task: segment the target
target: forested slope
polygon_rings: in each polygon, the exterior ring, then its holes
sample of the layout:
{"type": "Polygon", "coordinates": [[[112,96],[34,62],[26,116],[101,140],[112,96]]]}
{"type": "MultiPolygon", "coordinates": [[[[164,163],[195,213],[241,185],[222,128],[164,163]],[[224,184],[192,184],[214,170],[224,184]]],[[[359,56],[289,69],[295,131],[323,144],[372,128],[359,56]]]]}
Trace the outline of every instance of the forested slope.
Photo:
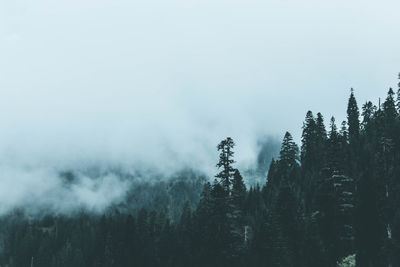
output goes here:
{"type": "MultiPolygon", "coordinates": [[[[126,207],[114,207],[101,216],[82,211],[70,216],[52,215],[23,219],[24,215],[17,211],[1,219],[1,247],[0,266],[66,266],[253,266],[282,266],[307,267],[336,266],[343,258],[354,255],[359,267],[400,266],[400,90],[396,94],[390,89],[385,100],[379,103],[366,102],[359,108],[353,90],[348,101],[347,120],[337,125],[333,116],[327,124],[322,114],[306,113],[300,147],[295,143],[290,133],[284,135],[279,157],[271,162],[264,184],[246,188],[240,171],[234,167],[234,141],[228,137],[217,146],[220,156],[217,161],[218,173],[209,181],[201,179],[203,187],[200,199],[182,204],[183,208],[179,215],[171,215],[167,209],[146,205],[138,211],[133,211],[126,207]]],[[[186,190],[174,191],[182,194],[192,187],[181,184],[186,190]]]]}

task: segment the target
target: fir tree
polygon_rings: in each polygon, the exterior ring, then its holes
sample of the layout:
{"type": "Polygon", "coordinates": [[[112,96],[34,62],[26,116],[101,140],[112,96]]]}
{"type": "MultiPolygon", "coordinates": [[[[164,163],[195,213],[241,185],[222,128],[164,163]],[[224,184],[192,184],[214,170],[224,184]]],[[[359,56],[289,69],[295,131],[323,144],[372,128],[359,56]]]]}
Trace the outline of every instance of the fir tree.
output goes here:
{"type": "Polygon", "coordinates": [[[282,146],[280,152],[280,158],[279,162],[283,165],[289,167],[287,168],[291,168],[298,165],[298,156],[299,150],[297,145],[293,140],[293,139],[292,135],[288,132],[286,132],[284,138],[282,142],[282,146]]]}
{"type": "Polygon", "coordinates": [[[219,160],[217,164],[218,169],[222,168],[222,169],[215,177],[220,179],[222,185],[227,195],[228,193],[229,195],[232,180],[235,169],[231,166],[235,162],[233,159],[234,152],[233,149],[235,145],[234,141],[229,137],[228,136],[225,140],[221,141],[217,147],[218,151],[220,151],[219,160]]]}
{"type": "Polygon", "coordinates": [[[368,125],[373,119],[375,113],[377,109],[373,104],[371,101],[369,101],[365,103],[362,108],[362,115],[363,119],[362,123],[363,129],[366,129],[368,125]]]}
{"type": "Polygon", "coordinates": [[[321,113],[317,114],[316,124],[315,143],[316,149],[315,147],[316,153],[316,157],[318,160],[314,163],[315,165],[316,171],[320,171],[325,164],[326,151],[327,139],[327,134],[326,129],[324,123],[324,119],[321,113]]]}
{"type": "Polygon", "coordinates": [[[356,100],[354,95],[354,91],[352,87],[350,97],[348,103],[347,112],[348,126],[349,126],[348,130],[349,136],[349,140],[350,144],[353,144],[357,142],[359,135],[360,126],[359,117],[359,112],[356,100]]]}
{"type": "Polygon", "coordinates": [[[283,139],[281,148],[280,153],[280,158],[278,162],[277,175],[280,178],[276,181],[279,185],[279,187],[283,185],[288,186],[293,186],[297,178],[297,174],[299,165],[298,163],[299,157],[299,150],[297,145],[294,141],[290,133],[287,131],[283,139]]]}
{"type": "Polygon", "coordinates": [[[319,113],[317,114],[316,125],[316,136],[319,141],[323,143],[327,138],[327,134],[326,129],[324,123],[324,119],[321,113],[319,113]]]}
{"type": "Polygon", "coordinates": [[[306,169],[310,169],[310,168],[316,160],[315,150],[316,148],[316,125],[314,117],[311,111],[308,111],[306,115],[305,121],[303,125],[302,141],[301,152],[301,163],[305,170],[306,169]]]}
{"type": "Polygon", "coordinates": [[[334,117],[331,118],[329,136],[327,144],[327,160],[328,158],[327,166],[331,171],[331,172],[340,170],[342,165],[341,162],[342,162],[339,135],[335,121],[334,117]]]}
{"type": "Polygon", "coordinates": [[[397,117],[396,105],[394,97],[395,93],[394,93],[392,88],[390,88],[388,92],[387,97],[384,103],[383,104],[383,109],[386,121],[387,124],[392,125],[397,117]]]}
{"type": "Polygon", "coordinates": [[[243,207],[244,202],[246,197],[246,187],[244,183],[243,178],[239,171],[239,170],[236,169],[233,177],[232,186],[232,197],[233,203],[235,207],[236,208],[241,210],[243,207]]]}

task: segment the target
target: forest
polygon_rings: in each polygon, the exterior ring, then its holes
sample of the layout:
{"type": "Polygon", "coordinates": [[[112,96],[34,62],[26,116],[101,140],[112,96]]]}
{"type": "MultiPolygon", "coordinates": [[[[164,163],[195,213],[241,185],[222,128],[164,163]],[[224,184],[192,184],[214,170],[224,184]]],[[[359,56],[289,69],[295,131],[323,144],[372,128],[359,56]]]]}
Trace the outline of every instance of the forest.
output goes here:
{"type": "Polygon", "coordinates": [[[239,169],[235,168],[235,141],[229,136],[218,144],[219,157],[216,161],[217,172],[214,177],[197,177],[193,174],[175,183],[177,199],[181,195],[196,196],[183,202],[157,207],[148,204],[135,211],[120,207],[114,207],[99,215],[81,210],[72,215],[46,214],[42,216],[25,216],[24,211],[16,210],[0,218],[0,266],[19,267],[35,266],[74,267],[87,266],[200,267],[255,266],[278,267],[321,267],[348,266],[369,267],[400,267],[400,83],[397,92],[390,87],[385,98],[378,103],[368,102],[358,106],[353,88],[348,99],[347,120],[337,123],[333,117],[327,122],[321,113],[307,112],[303,126],[300,146],[296,145],[289,131],[284,135],[279,156],[271,161],[263,184],[247,187],[239,169]],[[179,213],[170,213],[174,206],[183,206],[179,213]]]}

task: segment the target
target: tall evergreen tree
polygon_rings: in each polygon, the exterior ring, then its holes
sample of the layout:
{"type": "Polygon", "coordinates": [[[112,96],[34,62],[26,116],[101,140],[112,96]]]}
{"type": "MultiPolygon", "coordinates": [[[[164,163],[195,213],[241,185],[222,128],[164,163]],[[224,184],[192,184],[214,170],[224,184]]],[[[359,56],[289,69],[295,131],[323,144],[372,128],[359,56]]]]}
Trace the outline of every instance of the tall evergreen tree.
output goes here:
{"type": "Polygon", "coordinates": [[[355,177],[357,171],[358,157],[360,146],[360,122],[359,115],[360,117],[358,106],[354,95],[354,91],[352,87],[350,97],[348,103],[347,111],[348,133],[348,138],[349,144],[348,151],[346,151],[348,155],[347,168],[346,174],[355,177]]]}
{"type": "Polygon", "coordinates": [[[341,151],[339,137],[340,139],[339,134],[337,130],[337,128],[334,117],[332,117],[330,122],[330,126],[328,142],[327,147],[327,166],[331,171],[331,172],[340,170],[342,165],[341,151]]]}
{"type": "Polygon", "coordinates": [[[315,163],[315,167],[317,171],[320,171],[325,164],[326,154],[327,136],[326,127],[325,129],[324,119],[321,113],[317,113],[316,124],[316,132],[315,136],[316,140],[316,156],[318,160],[315,163]]]}
{"type": "Polygon", "coordinates": [[[236,169],[233,177],[232,186],[232,197],[233,203],[236,209],[242,209],[246,196],[246,187],[244,183],[243,178],[239,171],[239,170],[236,169]]]}
{"type": "Polygon", "coordinates": [[[367,129],[366,128],[371,121],[372,121],[375,113],[377,109],[373,104],[371,101],[368,101],[363,105],[362,110],[362,115],[363,119],[362,123],[363,129],[367,129]]]}
{"type": "Polygon", "coordinates": [[[293,185],[296,179],[296,174],[298,170],[299,150],[297,144],[293,140],[292,135],[287,131],[283,139],[281,148],[280,153],[280,158],[278,162],[277,174],[280,179],[276,181],[281,187],[284,183],[286,186],[293,185]]]}
{"type": "Polygon", "coordinates": [[[347,112],[348,126],[349,126],[348,130],[349,136],[349,140],[350,144],[353,144],[357,142],[359,135],[360,126],[359,115],[359,111],[356,100],[354,94],[354,90],[352,87],[350,97],[348,103],[347,112]]]}
{"type": "Polygon", "coordinates": [[[303,167],[303,169],[310,169],[316,161],[317,160],[316,153],[316,125],[314,117],[312,112],[308,111],[306,115],[305,121],[303,125],[302,140],[301,138],[302,143],[301,150],[301,163],[303,167]]]}
{"type": "Polygon", "coordinates": [[[384,103],[383,102],[383,107],[386,123],[386,124],[391,125],[393,125],[395,120],[396,119],[398,114],[396,108],[395,98],[394,96],[395,94],[392,88],[390,88],[388,92],[387,97],[384,103]]]}
{"type": "Polygon", "coordinates": [[[327,135],[326,129],[324,123],[324,119],[321,113],[319,113],[317,114],[316,125],[316,135],[318,139],[322,142],[326,141],[327,135]]]}
{"type": "Polygon", "coordinates": [[[280,152],[280,157],[279,162],[283,165],[288,167],[289,168],[296,166],[298,166],[298,157],[299,149],[297,145],[293,140],[293,139],[292,135],[288,132],[286,132],[284,138],[282,142],[282,146],[280,152]]]}
{"type": "Polygon", "coordinates": [[[225,138],[227,139],[221,141],[218,145],[217,148],[219,152],[220,150],[219,160],[217,164],[218,169],[222,168],[222,169],[216,176],[216,178],[219,178],[224,189],[227,195],[228,193],[229,195],[232,180],[235,170],[232,166],[232,165],[235,161],[233,159],[234,152],[233,149],[235,145],[234,141],[229,137],[225,138]]]}

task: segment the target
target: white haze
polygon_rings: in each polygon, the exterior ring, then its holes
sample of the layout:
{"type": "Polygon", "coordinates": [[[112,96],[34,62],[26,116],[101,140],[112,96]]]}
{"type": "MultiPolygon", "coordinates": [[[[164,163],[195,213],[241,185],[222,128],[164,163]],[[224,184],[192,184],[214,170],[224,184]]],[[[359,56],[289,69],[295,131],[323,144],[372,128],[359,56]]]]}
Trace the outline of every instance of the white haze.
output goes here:
{"type": "Polygon", "coordinates": [[[83,170],[93,167],[122,169],[128,173],[147,170],[168,175],[182,168],[190,167],[212,176],[215,172],[216,146],[221,139],[231,135],[237,143],[236,154],[237,165],[243,169],[255,163],[258,139],[265,135],[280,136],[289,129],[299,141],[301,125],[307,110],[320,111],[328,118],[334,115],[343,120],[350,87],[354,87],[359,103],[385,95],[387,88],[395,85],[400,61],[400,36],[398,32],[400,3],[396,1],[343,1],[324,2],[312,0],[301,1],[213,0],[142,0],[75,0],[65,1],[43,0],[17,0],[0,2],[0,214],[16,207],[48,208],[55,211],[69,211],[82,208],[98,211],[123,199],[130,183],[110,174],[95,178],[86,176],[83,170]],[[59,178],[59,171],[80,170],[78,182],[67,188],[59,178]]]}

